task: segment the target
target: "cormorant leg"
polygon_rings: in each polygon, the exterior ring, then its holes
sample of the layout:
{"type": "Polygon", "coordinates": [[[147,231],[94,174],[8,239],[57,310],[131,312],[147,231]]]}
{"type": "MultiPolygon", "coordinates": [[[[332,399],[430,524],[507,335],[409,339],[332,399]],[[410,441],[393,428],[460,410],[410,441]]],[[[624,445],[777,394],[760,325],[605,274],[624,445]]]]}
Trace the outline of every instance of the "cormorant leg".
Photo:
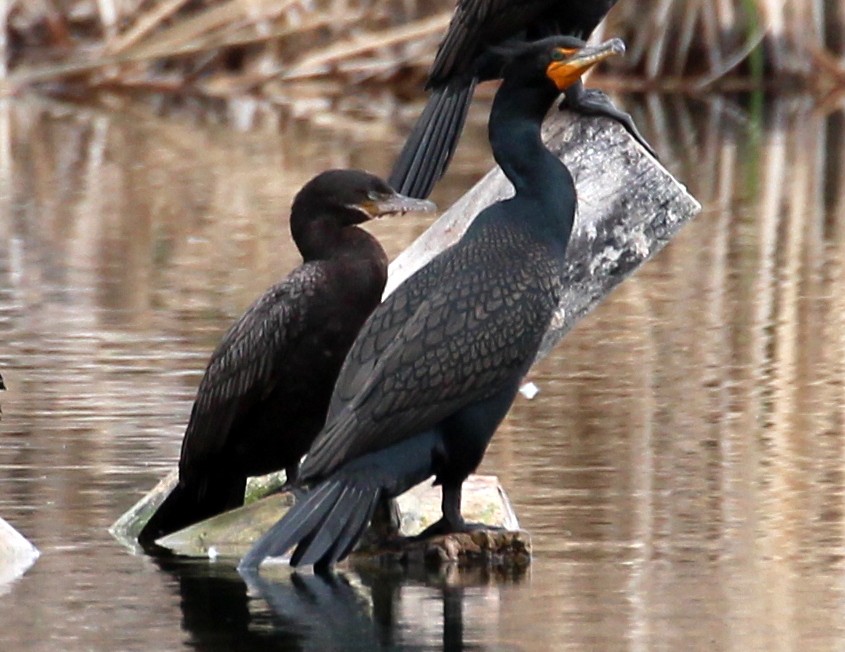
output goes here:
{"type": "Polygon", "coordinates": [[[466,525],[461,512],[462,482],[456,486],[451,486],[443,485],[442,492],[441,506],[443,515],[442,519],[449,528],[449,532],[461,532],[466,525]]]}
{"type": "Polygon", "coordinates": [[[398,505],[396,501],[384,494],[379,497],[375,510],[371,519],[370,528],[374,533],[379,541],[384,541],[398,536],[401,524],[398,505]]]}
{"type": "Polygon", "coordinates": [[[630,115],[614,106],[606,94],[599,90],[586,88],[581,80],[565,90],[565,99],[559,104],[560,109],[568,108],[583,115],[605,116],[619,122],[653,157],[658,158],[656,152],[640,133],[630,115]]]}
{"type": "Polygon", "coordinates": [[[441,505],[443,514],[442,518],[411,539],[416,540],[422,540],[433,536],[463,532],[470,532],[478,530],[495,530],[500,528],[482,523],[472,523],[465,521],[461,513],[462,482],[455,485],[443,485],[441,505]]]}

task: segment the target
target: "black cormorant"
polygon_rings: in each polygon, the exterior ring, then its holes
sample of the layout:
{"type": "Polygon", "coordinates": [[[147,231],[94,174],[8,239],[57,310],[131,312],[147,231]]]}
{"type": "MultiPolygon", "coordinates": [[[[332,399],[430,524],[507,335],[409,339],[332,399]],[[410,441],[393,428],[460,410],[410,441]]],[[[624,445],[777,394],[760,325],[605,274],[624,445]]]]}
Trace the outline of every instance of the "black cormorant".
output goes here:
{"type": "Polygon", "coordinates": [[[565,254],[576,210],[576,191],[570,171],[541,142],[542,119],[560,91],[568,87],[595,63],[625,48],[618,39],[593,48],[572,37],[553,37],[495,52],[504,59],[504,80],[494,100],[489,122],[489,136],[495,158],[516,190],[514,196],[483,209],[460,240],[399,286],[371,315],[352,347],[339,376],[325,426],[306,455],[299,480],[311,487],[298,503],[257,542],[241,562],[241,569],[255,568],[266,556],[278,556],[297,543],[291,564],[313,564],[321,569],[345,557],[356,543],[381,499],[396,496],[433,475],[442,487],[443,518],[427,533],[459,531],[468,527],[460,513],[462,482],[479,464],[492,435],[507,412],[558,305],[565,254]]]}
{"type": "Polygon", "coordinates": [[[296,478],[299,461],[323,425],[332,389],[343,361],[363,322],[378,304],[386,282],[388,258],[376,238],[355,225],[383,215],[433,209],[433,203],[397,195],[382,179],[358,170],[330,170],[315,177],[300,190],[292,205],[290,223],[291,233],[304,261],[285,280],[271,288],[229,329],[213,353],[200,384],[182,445],[179,467],[179,483],[138,535],[141,544],[149,544],[163,535],[242,504],[247,477],[285,469],[290,483],[296,478]]]}
{"type": "MultiPolygon", "coordinates": [[[[414,197],[427,197],[448,166],[464,124],[475,86],[478,82],[501,77],[500,69],[484,56],[489,47],[504,43],[515,37],[530,40],[556,35],[567,35],[586,40],[617,0],[459,0],[446,34],[439,47],[425,87],[432,92],[428,102],[406,142],[393,168],[389,181],[399,191],[414,197]]],[[[620,122],[649,152],[653,150],[639,133],[630,116],[614,107],[607,97],[598,91],[586,90],[580,80],[566,90],[566,99],[563,105],[586,115],[605,115],[620,122]]]]}

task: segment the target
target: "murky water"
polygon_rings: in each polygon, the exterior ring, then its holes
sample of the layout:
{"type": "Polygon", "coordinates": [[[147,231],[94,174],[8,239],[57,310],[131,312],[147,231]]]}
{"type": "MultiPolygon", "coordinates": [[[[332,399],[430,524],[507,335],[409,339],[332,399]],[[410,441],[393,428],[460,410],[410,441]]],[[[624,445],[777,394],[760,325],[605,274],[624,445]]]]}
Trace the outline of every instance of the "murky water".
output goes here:
{"type": "MultiPolygon", "coordinates": [[[[821,109],[804,99],[743,105],[728,99],[647,98],[636,115],[668,165],[706,207],[666,250],[625,283],[530,375],[542,391],[530,402],[521,396],[494,441],[481,470],[500,475],[535,543],[535,563],[523,576],[503,577],[480,573],[402,576],[345,571],[330,581],[280,570],[249,590],[227,564],[169,564],[129,554],[105,530],[175,462],[193,393],[208,354],[225,327],[254,297],[296,263],[284,219],[292,194],[309,177],[326,167],[358,165],[383,173],[401,141],[390,121],[289,119],[245,133],[179,112],[163,117],[136,106],[82,108],[29,98],[0,105],[0,368],[10,390],[0,395],[0,513],[39,546],[43,556],[23,578],[0,589],[0,649],[11,650],[463,649],[506,650],[845,650],[845,388],[845,136],[842,107],[821,109]]],[[[435,198],[445,205],[489,166],[480,106],[452,173],[435,198]]],[[[394,255],[426,227],[426,219],[407,218],[374,226],[394,255]]]]}

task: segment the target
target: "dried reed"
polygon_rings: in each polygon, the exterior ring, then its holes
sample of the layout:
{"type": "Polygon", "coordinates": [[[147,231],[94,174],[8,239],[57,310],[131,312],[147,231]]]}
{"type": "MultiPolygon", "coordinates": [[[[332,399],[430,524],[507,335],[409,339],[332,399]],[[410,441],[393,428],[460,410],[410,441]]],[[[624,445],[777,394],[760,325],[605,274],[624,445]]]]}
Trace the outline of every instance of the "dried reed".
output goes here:
{"type": "MultiPolygon", "coordinates": [[[[185,91],[218,97],[252,92],[272,98],[281,83],[306,77],[333,78],[349,84],[373,79],[391,83],[422,80],[451,14],[453,0],[419,3],[414,0],[105,0],[47,0],[35,3],[21,0],[0,0],[0,70],[9,90],[46,82],[99,87],[148,88],[161,91],[185,91]]],[[[645,87],[666,86],[704,87],[726,82],[761,85],[783,80],[827,88],[842,85],[845,73],[845,0],[831,2],[794,0],[622,0],[601,30],[623,36],[629,44],[629,54],[605,71],[623,84],[645,87]]]]}

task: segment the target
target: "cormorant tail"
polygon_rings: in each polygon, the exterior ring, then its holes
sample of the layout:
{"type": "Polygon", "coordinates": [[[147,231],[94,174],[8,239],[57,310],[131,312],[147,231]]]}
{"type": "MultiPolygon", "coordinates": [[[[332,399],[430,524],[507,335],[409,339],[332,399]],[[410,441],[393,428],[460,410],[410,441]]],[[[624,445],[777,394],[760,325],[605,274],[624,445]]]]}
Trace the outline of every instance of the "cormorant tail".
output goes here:
{"type": "Polygon", "coordinates": [[[391,172],[389,183],[398,192],[417,198],[427,198],[438,180],[442,177],[453,155],[463,128],[476,83],[475,78],[450,80],[446,85],[434,90],[405,144],[391,172]]]}
{"type": "Polygon", "coordinates": [[[435,456],[440,440],[439,434],[434,430],[357,459],[342,467],[314,487],[256,542],[239,564],[239,569],[247,570],[257,568],[265,558],[283,556],[291,547],[297,546],[290,560],[291,566],[312,565],[318,568],[326,568],[348,555],[365,531],[382,496],[395,497],[432,475],[435,456]]]}
{"type": "Polygon", "coordinates": [[[213,491],[206,491],[200,499],[194,489],[189,490],[181,484],[177,484],[145,525],[138,536],[138,542],[143,546],[150,546],[158,539],[165,536],[242,504],[245,487],[245,479],[241,482],[228,480],[208,484],[209,489],[216,488],[221,490],[213,491]]]}

